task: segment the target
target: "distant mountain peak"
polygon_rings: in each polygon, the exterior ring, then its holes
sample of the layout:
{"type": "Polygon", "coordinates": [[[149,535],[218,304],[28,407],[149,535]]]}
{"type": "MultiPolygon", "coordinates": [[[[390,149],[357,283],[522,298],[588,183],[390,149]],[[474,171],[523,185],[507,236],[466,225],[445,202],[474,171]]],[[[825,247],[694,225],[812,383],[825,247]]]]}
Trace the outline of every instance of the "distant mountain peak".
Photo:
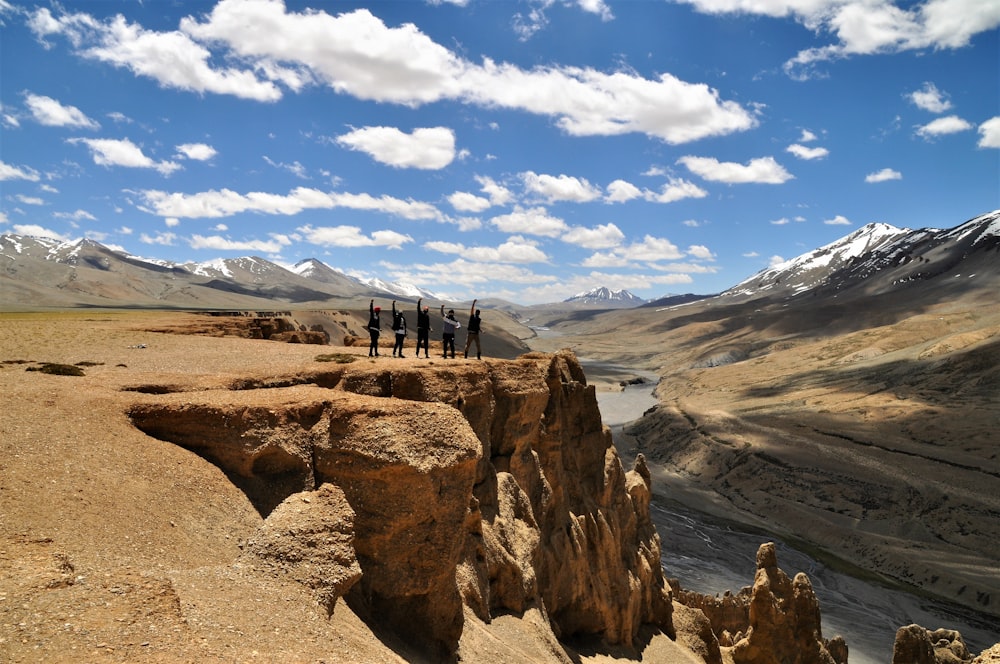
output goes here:
{"type": "Polygon", "coordinates": [[[622,289],[616,290],[601,286],[584,292],[579,293],[563,301],[569,303],[623,307],[637,306],[643,304],[645,301],[627,290],[622,289]]]}

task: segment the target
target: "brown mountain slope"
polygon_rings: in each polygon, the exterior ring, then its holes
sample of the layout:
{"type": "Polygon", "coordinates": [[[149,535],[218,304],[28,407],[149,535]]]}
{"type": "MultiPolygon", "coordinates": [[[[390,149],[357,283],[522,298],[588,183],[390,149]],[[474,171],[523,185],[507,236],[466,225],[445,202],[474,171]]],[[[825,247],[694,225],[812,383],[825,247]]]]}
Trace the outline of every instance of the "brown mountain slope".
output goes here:
{"type": "Polygon", "coordinates": [[[993,289],[960,289],[941,282],[947,297],[920,290],[869,297],[756,301],[723,307],[713,300],[667,310],[641,309],[574,323],[532,341],[534,348],[572,347],[579,355],[655,370],[662,378],[656,391],[662,405],[635,424],[636,447],[659,469],[660,490],[674,498],[684,497],[697,508],[750,522],[889,578],[994,615],[1000,615],[1000,453],[996,444],[1000,441],[1000,308],[993,289]]]}

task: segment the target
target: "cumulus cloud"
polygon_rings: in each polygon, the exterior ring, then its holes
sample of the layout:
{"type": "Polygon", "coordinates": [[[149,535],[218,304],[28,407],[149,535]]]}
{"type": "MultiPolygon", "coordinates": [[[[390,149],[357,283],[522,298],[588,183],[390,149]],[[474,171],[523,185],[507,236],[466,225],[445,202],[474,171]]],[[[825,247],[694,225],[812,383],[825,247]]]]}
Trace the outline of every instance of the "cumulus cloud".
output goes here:
{"type": "Polygon", "coordinates": [[[931,82],[925,82],[922,88],[907,95],[907,97],[913,104],[922,109],[930,112],[940,114],[952,108],[952,105],[946,94],[942,92],[931,82]]]}
{"type": "Polygon", "coordinates": [[[329,246],[345,248],[372,247],[385,247],[391,249],[401,249],[404,244],[413,242],[413,237],[390,230],[383,230],[375,231],[368,235],[363,234],[359,227],[347,225],[315,228],[309,225],[296,228],[309,243],[324,246],[329,246]]]}
{"type": "Polygon", "coordinates": [[[443,253],[458,255],[467,260],[482,263],[505,263],[518,264],[548,262],[548,256],[538,248],[537,243],[520,236],[512,236],[497,247],[474,246],[468,247],[459,243],[436,241],[426,242],[424,248],[443,253]]]}
{"type": "Polygon", "coordinates": [[[70,239],[66,236],[53,230],[34,224],[16,224],[11,228],[14,234],[45,238],[49,238],[64,242],[70,239]]]}
{"type": "Polygon", "coordinates": [[[484,211],[492,206],[491,200],[466,192],[456,192],[448,196],[448,200],[452,207],[461,212],[471,212],[476,213],[484,211]]]}
{"type": "Polygon", "coordinates": [[[139,238],[141,242],[147,244],[167,246],[171,246],[176,242],[177,238],[176,234],[169,232],[161,232],[154,235],[150,235],[146,233],[141,233],[139,238]]]}
{"type": "MultiPolygon", "coordinates": [[[[391,28],[365,8],[333,15],[320,10],[289,12],[280,1],[220,0],[206,16],[183,18],[177,30],[158,33],[127,22],[121,15],[103,21],[86,14],[37,9],[29,22],[38,38],[66,37],[80,57],[103,61],[157,81],[161,86],[267,101],[279,100],[285,88],[295,91],[317,83],[358,99],[399,104],[414,107],[445,99],[492,108],[501,108],[551,117],[569,135],[580,136],[643,133],[673,144],[748,130],[759,124],[755,115],[736,102],[723,100],[717,91],[704,84],[687,82],[667,73],[648,79],[626,70],[607,72],[581,67],[541,66],[529,69],[488,59],[478,63],[463,59],[409,23],[391,28]],[[220,62],[239,62],[244,68],[216,66],[220,62]]],[[[584,6],[600,10],[604,3],[582,0],[584,6]]]]}
{"type": "Polygon", "coordinates": [[[624,180],[619,179],[610,183],[606,188],[607,194],[604,201],[612,203],[626,202],[643,196],[643,192],[636,186],[631,183],[624,180]]]}
{"type": "Polygon", "coordinates": [[[689,198],[703,198],[707,196],[707,192],[692,182],[679,178],[669,178],[668,182],[662,186],[658,192],[648,192],[645,196],[646,201],[661,203],[670,203],[689,198]]]}
{"type": "Polygon", "coordinates": [[[476,176],[475,179],[481,186],[481,191],[488,196],[490,201],[493,205],[500,206],[506,205],[514,200],[514,195],[509,189],[487,176],[476,176]]]}
{"type": "Polygon", "coordinates": [[[175,149],[177,150],[178,154],[188,159],[199,161],[206,161],[210,160],[216,156],[217,152],[212,146],[202,143],[189,143],[185,144],[177,145],[175,149]]]}
{"type": "Polygon", "coordinates": [[[511,213],[494,217],[490,220],[490,224],[504,232],[511,233],[535,235],[554,238],[559,236],[568,230],[568,226],[562,219],[549,215],[546,209],[541,207],[526,208],[517,205],[511,213]]]}
{"type": "Polygon", "coordinates": [[[929,141],[939,136],[963,132],[972,129],[973,125],[967,121],[955,115],[951,115],[937,119],[927,124],[917,128],[916,134],[929,141]]]}
{"type": "Polygon", "coordinates": [[[26,180],[34,182],[39,181],[40,177],[37,171],[28,167],[20,167],[12,165],[0,160],[0,181],[11,180],[26,180]]]}
{"type": "Polygon", "coordinates": [[[33,205],[38,206],[45,205],[45,202],[42,198],[36,197],[27,196],[23,194],[15,194],[14,199],[23,204],[28,205],[33,205]]]}
{"type": "Polygon", "coordinates": [[[271,240],[233,240],[219,236],[209,236],[193,235],[188,242],[190,247],[194,249],[211,249],[227,251],[248,251],[274,254],[281,251],[282,247],[291,244],[290,240],[285,236],[277,234],[271,234],[271,240]]]}
{"type": "Polygon", "coordinates": [[[128,139],[95,139],[71,138],[66,141],[72,144],[83,144],[89,148],[95,164],[105,166],[117,166],[133,168],[143,168],[154,169],[164,175],[169,175],[182,167],[174,161],[156,161],[144,154],[141,148],[133,143],[128,139]]]}
{"type": "Polygon", "coordinates": [[[81,110],[74,106],[64,105],[58,101],[49,97],[25,92],[25,103],[35,120],[43,125],[49,126],[97,129],[101,126],[95,121],[86,116],[81,110]]]}
{"type": "Polygon", "coordinates": [[[738,183],[753,183],[780,184],[794,178],[772,157],[767,157],[752,159],[746,164],[742,164],[730,162],[721,162],[714,158],[690,156],[683,156],[676,162],[687,167],[690,171],[708,181],[722,182],[731,184],[738,183]]]}
{"type": "Polygon", "coordinates": [[[602,196],[601,190],[585,179],[562,174],[557,176],[544,174],[540,175],[530,171],[520,173],[521,178],[528,193],[541,197],[550,203],[560,201],[579,202],[579,203],[592,201],[602,196]]]}
{"type": "Polygon", "coordinates": [[[268,214],[294,215],[308,209],[333,209],[339,207],[385,213],[411,220],[439,220],[443,215],[431,204],[386,196],[376,197],[366,194],[331,193],[309,188],[299,187],[284,195],[261,192],[238,193],[228,189],[214,190],[192,194],[172,193],[156,190],[147,190],[140,192],[145,210],[163,217],[194,218],[220,218],[248,212],[268,214]]]}
{"type": "Polygon", "coordinates": [[[703,245],[692,245],[688,247],[687,254],[693,258],[711,261],[715,260],[715,254],[712,253],[709,248],[703,245]]]}
{"type": "Polygon", "coordinates": [[[592,228],[574,227],[561,236],[561,241],[588,249],[605,249],[617,246],[625,239],[624,233],[613,223],[607,223],[592,228]]]}
{"type": "Polygon", "coordinates": [[[798,143],[806,143],[811,142],[817,140],[817,136],[812,132],[808,130],[803,129],[800,137],[798,143]]]}
{"type": "Polygon", "coordinates": [[[830,219],[824,220],[823,223],[827,225],[851,225],[852,222],[845,217],[841,215],[837,215],[830,219]]]}
{"type": "Polygon", "coordinates": [[[684,256],[677,246],[665,238],[658,238],[647,234],[641,241],[617,247],[608,252],[599,252],[592,255],[583,262],[584,267],[623,267],[640,263],[652,264],[664,261],[676,260],[684,256]]]}
{"type": "Polygon", "coordinates": [[[414,168],[426,170],[437,170],[447,167],[455,158],[455,135],[451,129],[443,127],[419,128],[408,134],[396,128],[379,126],[359,128],[337,137],[336,142],[349,149],[366,153],[378,162],[397,168],[414,168]]]}
{"type": "MultiPolygon", "coordinates": [[[[978,131],[981,137],[978,143],[978,147],[985,148],[1000,148],[1000,116],[996,116],[986,121],[979,126],[978,131]]],[[[2,164],[0,164],[0,170],[2,170],[2,164]]]]}
{"type": "Polygon", "coordinates": [[[927,0],[910,3],[904,8],[892,0],[680,0],[705,13],[747,13],[778,18],[792,17],[814,33],[832,35],[834,43],[802,51],[785,63],[785,71],[797,78],[809,77],[816,63],[849,56],[927,49],[959,48],[967,45],[974,35],[994,29],[1000,24],[1000,3],[977,0],[927,0]]]}
{"type": "Polygon", "coordinates": [[[884,168],[880,170],[866,175],[865,180],[866,183],[876,183],[894,180],[902,180],[902,174],[894,169],[888,168],[884,168]]]}
{"type": "Polygon", "coordinates": [[[798,144],[791,144],[786,150],[786,151],[803,160],[811,160],[824,158],[829,155],[829,150],[821,147],[816,147],[812,148],[798,144]]]}

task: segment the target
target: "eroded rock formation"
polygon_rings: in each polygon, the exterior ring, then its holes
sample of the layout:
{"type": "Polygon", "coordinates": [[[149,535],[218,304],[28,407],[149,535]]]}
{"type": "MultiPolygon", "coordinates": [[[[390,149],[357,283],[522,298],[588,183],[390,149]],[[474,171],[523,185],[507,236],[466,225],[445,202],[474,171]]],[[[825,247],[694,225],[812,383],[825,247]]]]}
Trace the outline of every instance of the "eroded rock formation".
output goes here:
{"type": "MultiPolygon", "coordinates": [[[[973,661],[973,656],[968,650],[961,634],[954,630],[946,629],[930,630],[914,624],[898,628],[896,633],[893,650],[892,664],[965,664],[973,661]]],[[[984,651],[983,656],[988,655],[984,651]]]]}
{"type": "Polygon", "coordinates": [[[808,577],[800,572],[792,579],[778,567],[775,544],[766,542],[758,550],[756,561],[757,569],[752,587],[745,587],[735,594],[727,593],[720,597],[687,592],[676,586],[679,601],[689,607],[700,609],[708,618],[723,650],[727,651],[735,664],[847,664],[847,645],[840,636],[828,641],[822,637],[819,604],[808,577]]]}
{"type": "Polygon", "coordinates": [[[155,395],[129,409],[133,423],[147,433],[191,449],[220,466],[267,518],[258,536],[246,544],[244,559],[258,566],[274,566],[312,589],[327,607],[343,592],[358,613],[376,614],[407,639],[441,658],[453,653],[462,629],[464,604],[486,621],[499,614],[540,610],[558,636],[596,635],[613,644],[630,644],[645,622],[673,635],[671,600],[660,566],[660,542],[649,516],[650,479],[641,457],[633,471],[625,472],[597,409],[596,395],[573,354],[528,354],[516,360],[403,367],[368,364],[327,369],[310,386],[306,377],[271,382],[294,387],[155,395]],[[307,549],[327,538],[333,545],[329,559],[307,549]],[[360,579],[347,550],[355,550],[360,579]]]}

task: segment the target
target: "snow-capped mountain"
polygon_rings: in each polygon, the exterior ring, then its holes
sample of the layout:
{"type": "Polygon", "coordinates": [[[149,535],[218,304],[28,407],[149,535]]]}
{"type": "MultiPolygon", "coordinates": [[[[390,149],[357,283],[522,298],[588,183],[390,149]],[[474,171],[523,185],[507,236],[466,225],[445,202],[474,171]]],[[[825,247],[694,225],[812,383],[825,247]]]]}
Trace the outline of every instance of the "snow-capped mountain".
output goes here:
{"type": "Polygon", "coordinates": [[[643,299],[626,290],[613,290],[602,286],[574,295],[563,302],[570,303],[603,306],[611,308],[621,308],[638,306],[644,303],[643,299]]]}
{"type": "Polygon", "coordinates": [[[418,287],[410,283],[404,282],[388,282],[374,277],[373,279],[361,280],[361,282],[373,290],[379,291],[387,294],[410,299],[416,299],[423,298],[429,300],[448,300],[449,298],[418,287]]]}
{"type": "Polygon", "coordinates": [[[936,281],[938,277],[976,279],[996,279],[999,273],[996,253],[1000,248],[1000,209],[972,219],[954,228],[945,230],[928,228],[916,230],[901,229],[885,224],[870,224],[828,245],[765,269],[724,292],[722,296],[727,298],[750,299],[765,296],[789,297],[805,293],[809,294],[855,291],[865,294],[887,292],[910,284],[936,281]]]}

